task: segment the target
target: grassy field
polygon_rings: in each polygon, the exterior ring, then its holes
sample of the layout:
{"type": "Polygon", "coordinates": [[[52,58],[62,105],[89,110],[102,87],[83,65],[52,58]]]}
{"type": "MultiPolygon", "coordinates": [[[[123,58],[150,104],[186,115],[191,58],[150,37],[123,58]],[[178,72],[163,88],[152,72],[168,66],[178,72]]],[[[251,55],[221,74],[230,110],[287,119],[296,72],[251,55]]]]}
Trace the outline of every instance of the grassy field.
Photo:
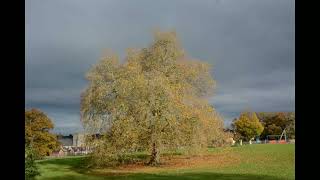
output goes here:
{"type": "Polygon", "coordinates": [[[164,158],[164,164],[159,167],[151,167],[140,164],[123,166],[117,168],[88,170],[83,167],[84,162],[86,161],[85,157],[72,157],[60,159],[56,159],[44,160],[37,162],[42,174],[36,179],[45,179],[50,180],[57,179],[72,180],[86,179],[90,180],[111,179],[176,179],[180,180],[187,179],[198,179],[235,180],[245,180],[249,179],[256,180],[256,179],[267,180],[294,179],[294,144],[261,144],[259,145],[249,145],[238,147],[219,148],[209,149],[209,153],[203,156],[187,157],[183,156],[167,157],[164,158]]]}

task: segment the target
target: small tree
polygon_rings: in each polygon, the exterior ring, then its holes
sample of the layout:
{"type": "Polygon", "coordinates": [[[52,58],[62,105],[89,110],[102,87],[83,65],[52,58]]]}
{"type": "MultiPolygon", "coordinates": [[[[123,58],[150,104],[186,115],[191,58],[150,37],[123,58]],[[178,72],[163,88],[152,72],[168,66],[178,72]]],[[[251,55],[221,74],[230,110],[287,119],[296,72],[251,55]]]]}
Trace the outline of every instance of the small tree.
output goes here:
{"type": "Polygon", "coordinates": [[[241,112],[239,119],[237,119],[234,123],[234,125],[236,133],[240,135],[240,137],[244,139],[245,140],[251,140],[249,139],[256,137],[254,136],[259,136],[262,132],[264,128],[263,125],[262,125],[254,112],[243,112],[242,114],[241,112]]]}
{"type": "Polygon", "coordinates": [[[27,110],[25,113],[25,142],[26,146],[31,147],[32,147],[33,150],[36,158],[42,158],[43,156],[50,155],[52,151],[58,147],[59,147],[59,143],[57,140],[57,136],[49,132],[49,130],[53,129],[54,126],[52,122],[45,113],[44,113],[39,110],[35,109],[30,109],[32,110],[27,110]]]}

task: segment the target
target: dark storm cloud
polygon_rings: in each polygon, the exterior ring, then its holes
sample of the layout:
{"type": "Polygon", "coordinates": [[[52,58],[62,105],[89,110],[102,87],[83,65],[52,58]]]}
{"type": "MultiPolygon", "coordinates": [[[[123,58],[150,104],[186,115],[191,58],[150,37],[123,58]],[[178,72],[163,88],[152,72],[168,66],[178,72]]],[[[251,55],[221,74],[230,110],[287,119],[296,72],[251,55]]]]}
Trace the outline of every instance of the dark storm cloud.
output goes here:
{"type": "Polygon", "coordinates": [[[208,62],[213,65],[212,73],[217,82],[217,88],[214,96],[209,100],[224,117],[227,124],[243,110],[249,108],[255,111],[294,111],[295,102],[294,89],[294,0],[270,0],[266,1],[246,0],[205,0],[197,1],[193,0],[179,1],[165,0],[159,1],[135,0],[109,1],[95,0],[90,1],[78,0],[26,0],[26,107],[37,107],[46,112],[54,121],[57,127],[80,127],[79,107],[80,94],[87,84],[84,77],[86,71],[97,62],[102,54],[103,49],[110,48],[123,57],[126,47],[144,47],[149,44],[152,39],[152,30],[158,27],[164,30],[175,29],[185,49],[191,56],[208,62]]]}

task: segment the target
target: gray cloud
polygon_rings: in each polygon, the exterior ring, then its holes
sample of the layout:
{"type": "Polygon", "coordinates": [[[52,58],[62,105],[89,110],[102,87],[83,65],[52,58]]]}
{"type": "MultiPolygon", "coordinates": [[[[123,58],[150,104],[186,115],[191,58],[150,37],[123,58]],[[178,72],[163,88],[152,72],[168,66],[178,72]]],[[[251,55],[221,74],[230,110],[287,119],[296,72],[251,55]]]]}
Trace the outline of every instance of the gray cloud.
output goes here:
{"type": "Polygon", "coordinates": [[[26,5],[26,107],[37,107],[46,112],[54,121],[57,127],[75,128],[80,127],[79,107],[80,93],[86,85],[84,74],[90,67],[98,61],[104,48],[112,49],[123,58],[126,47],[146,47],[152,39],[151,30],[158,27],[164,30],[174,28],[177,32],[186,50],[191,56],[213,64],[213,69],[212,73],[218,84],[215,95],[209,100],[225,118],[226,124],[235,117],[245,108],[250,108],[256,111],[294,111],[295,102],[294,75],[295,64],[294,59],[294,1],[288,0],[270,0],[266,1],[246,0],[239,1],[235,0],[206,0],[196,1],[192,0],[180,1],[165,0],[159,1],[138,0],[108,1],[95,0],[90,2],[82,0],[27,0],[26,5]]]}

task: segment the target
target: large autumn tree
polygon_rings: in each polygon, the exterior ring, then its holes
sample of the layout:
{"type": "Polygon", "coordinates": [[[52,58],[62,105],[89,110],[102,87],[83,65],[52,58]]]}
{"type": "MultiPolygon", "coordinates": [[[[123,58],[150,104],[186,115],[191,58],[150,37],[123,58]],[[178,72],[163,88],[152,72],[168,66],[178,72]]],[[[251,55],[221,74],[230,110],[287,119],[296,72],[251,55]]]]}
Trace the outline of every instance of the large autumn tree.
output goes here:
{"type": "Polygon", "coordinates": [[[263,131],[264,127],[263,126],[257,117],[256,113],[254,112],[245,111],[240,114],[240,117],[233,122],[233,126],[238,138],[246,140],[250,140],[250,139],[260,135],[263,131]]]}
{"type": "Polygon", "coordinates": [[[156,32],[154,41],[149,47],[141,49],[129,49],[124,63],[120,63],[116,55],[110,54],[105,57],[87,73],[89,84],[81,98],[81,116],[84,127],[88,133],[103,133],[103,137],[96,145],[92,158],[96,165],[103,165],[121,161],[130,153],[141,150],[147,150],[151,154],[149,164],[154,165],[159,164],[161,152],[179,149],[183,149],[189,152],[201,152],[218,139],[223,137],[223,122],[215,110],[208,102],[206,97],[212,94],[215,83],[210,74],[210,66],[206,63],[189,58],[180,45],[175,32],[156,32]]]}
{"type": "Polygon", "coordinates": [[[25,111],[25,143],[28,148],[32,148],[35,154],[36,158],[40,158],[47,155],[50,155],[52,151],[58,147],[59,145],[56,135],[53,134],[48,131],[54,128],[54,126],[51,120],[45,113],[35,108],[25,111]]]}

